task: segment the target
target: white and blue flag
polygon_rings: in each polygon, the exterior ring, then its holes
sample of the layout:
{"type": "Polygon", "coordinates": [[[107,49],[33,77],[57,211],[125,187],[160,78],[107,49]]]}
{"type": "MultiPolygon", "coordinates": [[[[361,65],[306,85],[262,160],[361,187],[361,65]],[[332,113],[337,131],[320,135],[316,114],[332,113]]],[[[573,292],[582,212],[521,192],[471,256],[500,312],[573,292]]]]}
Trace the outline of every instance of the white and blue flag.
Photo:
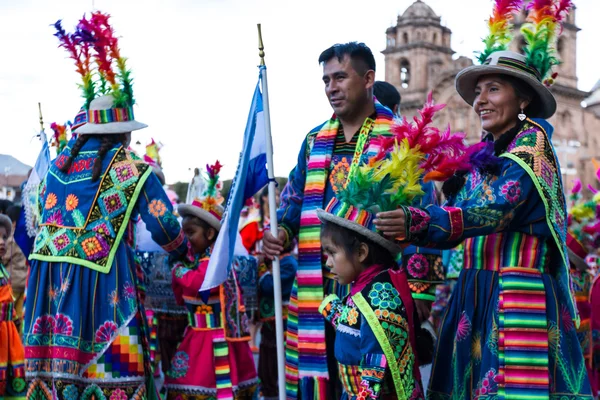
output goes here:
{"type": "Polygon", "coordinates": [[[222,222],[221,228],[211,255],[205,278],[200,291],[205,292],[202,297],[207,297],[209,290],[222,284],[227,278],[234,255],[248,254],[239,238],[238,225],[241,211],[245,201],[256,193],[268,183],[266,134],[264,122],[262,94],[260,90],[260,77],[255,89],[244,135],[244,143],[236,173],[234,177],[222,222]]]}

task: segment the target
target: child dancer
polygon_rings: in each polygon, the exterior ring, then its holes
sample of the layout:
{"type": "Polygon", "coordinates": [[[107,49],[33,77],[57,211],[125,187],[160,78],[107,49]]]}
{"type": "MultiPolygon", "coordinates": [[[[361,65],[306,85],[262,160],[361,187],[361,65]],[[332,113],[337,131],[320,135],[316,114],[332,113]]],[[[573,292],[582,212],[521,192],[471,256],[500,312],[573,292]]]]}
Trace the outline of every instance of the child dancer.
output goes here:
{"type": "Polygon", "coordinates": [[[185,305],[188,310],[189,325],[173,359],[165,381],[168,399],[184,398],[251,399],[255,390],[257,381],[253,358],[248,342],[247,318],[243,304],[241,292],[233,267],[225,283],[211,290],[207,303],[201,299],[198,293],[205,278],[211,251],[220,229],[223,210],[220,205],[223,200],[217,190],[219,167],[218,161],[216,165],[208,167],[209,182],[202,198],[195,200],[189,205],[181,205],[178,210],[183,219],[183,229],[190,242],[196,260],[190,264],[177,263],[173,270],[172,284],[176,299],[179,304],[185,305]]]}
{"type": "Polygon", "coordinates": [[[24,365],[24,349],[17,329],[13,321],[17,318],[14,308],[14,300],[10,282],[10,278],[8,273],[1,261],[2,257],[6,254],[7,247],[6,246],[12,230],[12,221],[5,215],[0,213],[0,399],[16,399],[25,398],[25,391],[26,387],[24,365]]]}

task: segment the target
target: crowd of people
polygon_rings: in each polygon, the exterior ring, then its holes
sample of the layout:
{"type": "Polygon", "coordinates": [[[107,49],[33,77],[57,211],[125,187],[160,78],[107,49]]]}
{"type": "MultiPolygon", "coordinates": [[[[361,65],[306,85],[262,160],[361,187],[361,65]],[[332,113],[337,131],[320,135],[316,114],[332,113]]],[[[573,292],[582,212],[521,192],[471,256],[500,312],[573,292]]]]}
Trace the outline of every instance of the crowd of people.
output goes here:
{"type": "Polygon", "coordinates": [[[521,2],[496,0],[480,64],[463,69],[456,77],[456,91],[481,119],[482,141],[467,146],[464,134],[438,131],[431,122],[441,107],[429,97],[413,122],[401,117],[400,94],[391,84],[375,80],[376,64],[371,50],[362,43],[335,44],[316,59],[323,69],[322,78],[333,116],[307,133],[286,185],[276,195],[278,232],[272,235],[267,188],[247,200],[239,219],[239,239],[246,254],[236,254],[221,285],[202,291],[225,211],[219,162],[195,171],[184,203],[168,193],[155,141],[142,158],[130,148],[133,132],[147,126],[135,120],[132,78],[107,14],[95,12],[81,20],[72,34],[56,23],[58,41],[76,63],[85,102],[69,129],[55,124],[57,154],[33,196],[23,198],[24,207],[0,201],[0,398],[55,399],[279,399],[272,259],[280,258],[285,341],[286,399],[543,399],[580,400],[597,398],[600,388],[600,193],[576,183],[567,203],[551,138],[554,129],[547,121],[557,110],[551,90],[556,41],[570,1],[531,2],[524,54],[508,51],[512,14],[521,8],[521,2]],[[432,364],[428,388],[423,385],[420,368],[432,364]]]}

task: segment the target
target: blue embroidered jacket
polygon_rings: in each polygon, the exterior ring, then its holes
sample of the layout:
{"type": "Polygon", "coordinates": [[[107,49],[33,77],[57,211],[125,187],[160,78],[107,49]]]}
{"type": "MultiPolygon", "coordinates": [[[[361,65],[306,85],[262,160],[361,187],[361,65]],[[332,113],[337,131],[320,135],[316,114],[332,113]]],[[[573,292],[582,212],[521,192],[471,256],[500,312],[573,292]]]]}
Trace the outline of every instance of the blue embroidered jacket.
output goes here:
{"type": "Polygon", "coordinates": [[[83,147],[66,174],[60,171],[70,153],[73,140],[53,162],[39,192],[39,213],[40,229],[30,258],[34,260],[73,263],[104,273],[110,272],[117,251],[131,222],[141,216],[152,235],[153,240],[174,256],[184,256],[187,251],[187,243],[176,218],[172,212],[172,206],[161,185],[151,168],[131,152],[117,144],[109,150],[103,160],[101,178],[92,183],[92,169],[100,144],[99,138],[91,137],[83,147]]]}

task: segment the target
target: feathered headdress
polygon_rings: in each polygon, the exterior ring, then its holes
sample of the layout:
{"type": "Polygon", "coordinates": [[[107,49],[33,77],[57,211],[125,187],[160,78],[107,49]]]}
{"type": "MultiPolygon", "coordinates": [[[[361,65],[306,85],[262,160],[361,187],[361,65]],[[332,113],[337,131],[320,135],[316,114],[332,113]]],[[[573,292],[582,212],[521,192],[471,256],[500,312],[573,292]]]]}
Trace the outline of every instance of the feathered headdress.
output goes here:
{"type": "MultiPolygon", "coordinates": [[[[586,201],[582,199],[582,186],[580,180],[576,179],[569,198],[571,208],[570,208],[567,222],[568,226],[567,245],[568,249],[583,260],[589,253],[600,245],[600,194],[590,186],[589,188],[592,193],[592,199],[586,201]]],[[[600,181],[600,168],[596,173],[600,181]]]]}
{"type": "Polygon", "coordinates": [[[51,143],[52,146],[57,148],[57,154],[60,154],[64,148],[67,144],[69,140],[67,136],[67,132],[69,129],[71,124],[68,122],[63,125],[54,122],[49,126],[53,131],[53,137],[51,143]]]}
{"type": "Polygon", "coordinates": [[[112,94],[115,106],[120,108],[133,105],[134,101],[132,86],[131,71],[127,69],[126,59],[121,55],[117,38],[112,27],[109,23],[110,15],[95,10],[88,19],[85,15],[80,21],[74,33],[68,33],[63,29],[61,19],[54,24],[57,31],[55,35],[60,41],[59,47],[64,48],[75,62],[77,72],[83,77],[81,86],[85,100],[84,108],[88,108],[92,100],[98,95],[112,94]],[[91,67],[96,63],[96,68],[91,67]]]}
{"type": "Polygon", "coordinates": [[[215,165],[206,165],[208,178],[206,188],[201,198],[194,199],[192,204],[182,205],[178,207],[179,214],[184,217],[187,215],[197,217],[208,223],[213,227],[218,230],[220,229],[220,224],[224,211],[221,205],[224,199],[220,192],[221,188],[221,183],[219,178],[219,174],[222,166],[217,159],[215,165]]]}
{"type": "Polygon", "coordinates": [[[464,144],[465,133],[452,134],[449,127],[443,132],[431,126],[433,116],[446,105],[435,105],[430,92],[427,102],[419,112],[420,116],[414,118],[414,122],[410,122],[405,118],[391,127],[392,136],[379,139],[380,152],[357,170],[354,176],[349,177],[349,183],[337,193],[336,197],[332,198],[325,210],[317,210],[318,217],[323,221],[331,222],[357,232],[379,244],[393,254],[400,252],[399,246],[381,236],[372,222],[377,212],[394,210],[402,206],[412,205],[418,197],[424,194],[420,182],[430,180],[443,180],[452,175],[458,170],[469,169],[471,152],[464,144]]]}
{"type": "Polygon", "coordinates": [[[152,137],[151,142],[146,147],[146,153],[144,156],[144,161],[149,164],[155,166],[162,167],[162,162],[159,154],[162,147],[161,143],[156,143],[152,137]]]}
{"type": "Polygon", "coordinates": [[[526,22],[521,29],[526,45],[523,49],[527,58],[528,65],[535,68],[540,73],[543,83],[548,86],[552,85],[557,76],[557,73],[551,73],[551,68],[555,65],[559,64],[556,51],[556,45],[559,34],[562,32],[562,23],[565,19],[573,5],[571,0],[532,0],[527,6],[528,13],[526,22]]]}
{"type": "Polygon", "coordinates": [[[511,22],[513,15],[521,9],[523,4],[523,0],[496,0],[494,4],[493,12],[488,20],[489,34],[483,41],[485,45],[484,51],[480,52],[478,56],[479,63],[484,63],[491,53],[498,51],[502,51],[507,50],[509,44],[512,39],[512,31],[513,25],[511,22]]]}
{"type": "Polygon", "coordinates": [[[414,122],[409,122],[406,117],[392,127],[392,136],[379,139],[381,150],[377,155],[370,159],[368,164],[359,168],[354,176],[349,180],[349,184],[337,194],[337,199],[362,209],[367,209],[374,212],[394,210],[401,205],[410,205],[422,194],[421,181],[437,180],[442,181],[453,175],[456,171],[469,169],[471,151],[465,146],[465,133],[451,133],[449,125],[443,132],[431,125],[435,113],[444,108],[444,104],[435,105],[431,92],[424,106],[419,112],[420,116],[414,117],[414,122]]]}

